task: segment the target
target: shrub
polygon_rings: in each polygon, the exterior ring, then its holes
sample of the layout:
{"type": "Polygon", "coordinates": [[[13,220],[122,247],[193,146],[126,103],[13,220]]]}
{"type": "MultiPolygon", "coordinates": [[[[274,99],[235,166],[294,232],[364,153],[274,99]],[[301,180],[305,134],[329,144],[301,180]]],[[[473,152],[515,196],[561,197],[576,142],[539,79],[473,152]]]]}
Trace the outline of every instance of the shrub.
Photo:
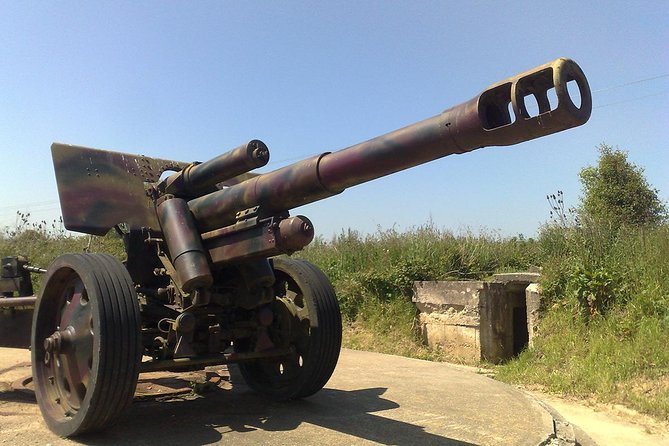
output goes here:
{"type": "Polygon", "coordinates": [[[571,272],[570,285],[572,287],[571,292],[575,295],[579,310],[584,320],[588,320],[594,317],[605,314],[617,301],[621,302],[624,294],[624,288],[621,278],[613,273],[607,267],[599,267],[592,269],[580,266],[571,272]]]}
{"type": "Polygon", "coordinates": [[[643,174],[643,169],[628,161],[626,152],[601,144],[599,148],[600,156],[597,166],[589,166],[581,170],[580,177],[584,193],[580,210],[581,216],[593,220],[599,224],[607,224],[615,228],[625,225],[658,225],[667,219],[667,209],[658,196],[658,190],[651,187],[643,174]]]}

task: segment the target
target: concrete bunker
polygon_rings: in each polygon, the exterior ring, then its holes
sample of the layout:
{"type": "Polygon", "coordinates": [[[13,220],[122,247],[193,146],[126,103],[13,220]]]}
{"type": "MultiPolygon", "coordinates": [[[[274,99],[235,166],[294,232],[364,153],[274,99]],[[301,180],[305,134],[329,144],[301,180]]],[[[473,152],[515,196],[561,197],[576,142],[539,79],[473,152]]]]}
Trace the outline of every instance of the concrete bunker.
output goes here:
{"type": "Polygon", "coordinates": [[[415,282],[413,300],[419,311],[419,323],[424,340],[432,347],[443,349],[453,356],[466,361],[486,360],[495,363],[500,363],[517,355],[532,343],[539,315],[540,300],[539,273],[496,274],[493,281],[427,281],[415,282]]]}

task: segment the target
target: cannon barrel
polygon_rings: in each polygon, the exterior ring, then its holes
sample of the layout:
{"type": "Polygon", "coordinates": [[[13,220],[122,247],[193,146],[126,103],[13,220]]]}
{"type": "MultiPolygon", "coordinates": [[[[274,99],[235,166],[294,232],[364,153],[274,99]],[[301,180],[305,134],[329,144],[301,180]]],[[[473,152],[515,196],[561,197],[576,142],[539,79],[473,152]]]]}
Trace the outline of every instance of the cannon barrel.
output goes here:
{"type": "Polygon", "coordinates": [[[204,163],[192,163],[180,171],[166,178],[163,183],[162,188],[165,193],[181,197],[197,197],[217,190],[216,184],[238,176],[265,165],[269,160],[269,150],[263,142],[258,140],[251,141],[204,163]]]}
{"type": "Polygon", "coordinates": [[[267,215],[281,212],[337,194],[349,187],[452,154],[463,153],[487,146],[500,146],[516,144],[584,124],[589,118],[592,106],[590,89],[585,76],[579,66],[572,60],[562,58],[494,84],[472,99],[425,120],[333,153],[325,153],[253,178],[232,186],[191,200],[188,204],[199,230],[203,233],[235,223],[237,212],[257,206],[267,215]],[[574,83],[580,97],[571,98],[567,83],[574,83]],[[531,113],[526,103],[533,98],[538,108],[536,115],[531,113]]]}

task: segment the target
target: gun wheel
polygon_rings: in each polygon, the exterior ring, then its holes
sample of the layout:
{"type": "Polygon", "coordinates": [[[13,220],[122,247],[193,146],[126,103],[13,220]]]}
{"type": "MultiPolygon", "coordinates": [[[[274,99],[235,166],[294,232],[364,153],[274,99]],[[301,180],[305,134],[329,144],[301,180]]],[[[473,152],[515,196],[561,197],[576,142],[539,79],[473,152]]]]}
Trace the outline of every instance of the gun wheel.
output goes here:
{"type": "Polygon", "coordinates": [[[34,313],[31,344],[32,356],[32,370],[37,400],[44,419],[51,430],[61,436],[71,436],[102,429],[112,423],[132,401],[137,381],[141,355],[139,306],[130,276],[124,266],[114,257],[104,254],[65,254],[56,259],[47,272],[34,313]]]}
{"type": "MultiPolygon", "coordinates": [[[[273,322],[268,328],[268,335],[275,347],[282,348],[290,347],[291,355],[277,360],[260,360],[239,364],[241,373],[249,387],[275,400],[285,400],[306,397],[316,393],[327,383],[335,368],[340,352],[342,331],[340,310],[335,293],[328,279],[317,267],[306,261],[283,258],[277,258],[272,260],[276,280],[275,287],[276,299],[271,305],[273,316],[273,322]]],[[[239,351],[251,351],[258,348],[258,339],[237,343],[236,348],[239,351]]]]}

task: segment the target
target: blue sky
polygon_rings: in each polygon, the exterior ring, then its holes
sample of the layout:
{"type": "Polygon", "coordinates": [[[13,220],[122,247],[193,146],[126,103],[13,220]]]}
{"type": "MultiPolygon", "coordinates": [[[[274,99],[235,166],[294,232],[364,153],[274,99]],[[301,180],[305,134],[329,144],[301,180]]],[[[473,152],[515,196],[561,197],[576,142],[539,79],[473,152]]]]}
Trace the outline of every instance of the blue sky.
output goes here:
{"type": "Polygon", "coordinates": [[[669,197],[669,118],[669,8],[666,2],[566,2],[338,1],[318,2],[274,1],[12,2],[0,0],[0,151],[3,163],[0,226],[14,226],[16,210],[30,212],[35,220],[56,218],[60,213],[49,147],[55,141],[188,161],[203,161],[256,137],[270,147],[271,160],[264,172],[321,152],[340,149],[434,115],[451,106],[470,99],[492,83],[559,57],[571,57],[582,66],[593,90],[593,112],[590,122],[583,127],[511,147],[488,148],[444,159],[350,189],[339,196],[295,210],[311,218],[318,234],[327,238],[347,228],[374,233],[378,227],[404,229],[428,223],[457,232],[486,230],[506,235],[533,235],[550,214],[545,195],[563,189],[567,205],[576,205],[580,194],[579,169],[597,161],[596,146],[603,142],[628,150],[630,160],[644,168],[648,179],[666,201],[669,197]]]}

